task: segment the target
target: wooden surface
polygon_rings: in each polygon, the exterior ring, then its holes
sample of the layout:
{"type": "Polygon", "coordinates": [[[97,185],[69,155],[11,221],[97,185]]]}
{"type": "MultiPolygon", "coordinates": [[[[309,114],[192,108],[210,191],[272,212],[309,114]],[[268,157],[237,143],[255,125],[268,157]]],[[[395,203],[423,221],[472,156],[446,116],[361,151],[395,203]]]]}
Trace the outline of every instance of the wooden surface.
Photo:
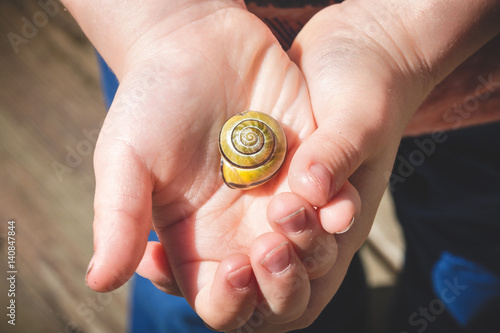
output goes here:
{"type": "Polygon", "coordinates": [[[34,1],[0,1],[0,228],[1,232],[0,285],[0,332],[124,332],[127,290],[106,295],[98,295],[84,285],[84,275],[92,253],[93,181],[92,155],[94,144],[81,131],[99,130],[105,111],[99,88],[98,75],[93,50],[68,13],[59,5],[57,14],[43,22],[43,9],[34,1]],[[16,220],[16,327],[6,324],[7,288],[5,275],[7,259],[6,235],[8,219],[16,220]],[[34,17],[40,20],[38,31],[32,34],[25,27],[26,42],[14,47],[7,36],[10,32],[22,37],[25,20],[32,22],[34,17]],[[67,172],[58,176],[54,166],[63,166],[67,172]],[[67,160],[68,152],[74,150],[78,155],[67,160]]]}
{"type": "MultiPolygon", "coordinates": [[[[84,285],[84,275],[92,253],[92,206],[94,186],[92,155],[95,144],[94,134],[99,130],[105,114],[99,83],[94,51],[69,14],[60,4],[57,13],[43,21],[45,11],[35,1],[19,0],[2,0],[0,4],[0,250],[0,332],[124,332],[126,327],[127,287],[110,294],[96,294],[84,285]],[[16,326],[8,325],[5,310],[9,300],[7,296],[7,222],[12,219],[16,221],[16,326]],[[36,33],[23,28],[27,21],[33,23],[34,18],[40,20],[36,33]],[[21,44],[12,45],[12,34],[25,38],[21,44]],[[29,38],[22,37],[24,32],[29,38]]],[[[374,240],[367,243],[362,252],[369,274],[368,280],[373,287],[392,285],[402,258],[402,243],[389,201],[385,198],[374,228],[374,240]]]]}

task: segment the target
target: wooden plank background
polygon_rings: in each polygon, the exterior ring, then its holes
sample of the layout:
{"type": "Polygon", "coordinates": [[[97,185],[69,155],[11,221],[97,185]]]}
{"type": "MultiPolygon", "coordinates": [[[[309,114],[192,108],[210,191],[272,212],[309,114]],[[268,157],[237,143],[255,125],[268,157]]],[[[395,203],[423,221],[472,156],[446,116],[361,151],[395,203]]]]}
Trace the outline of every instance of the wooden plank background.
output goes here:
{"type": "MultiPolygon", "coordinates": [[[[57,13],[47,13],[36,1],[22,0],[1,0],[0,5],[0,250],[0,313],[0,332],[125,332],[128,286],[110,294],[97,294],[84,285],[84,276],[92,251],[92,230],[94,181],[92,163],[95,136],[84,133],[97,133],[106,114],[100,90],[98,73],[93,49],[68,12],[58,2],[57,13]],[[16,327],[7,324],[5,309],[8,304],[7,291],[7,222],[11,219],[16,220],[16,327]],[[34,23],[36,29],[28,30],[28,25],[34,23]],[[57,171],[56,167],[63,167],[66,172],[57,171]]],[[[385,197],[370,239],[362,252],[368,271],[368,281],[373,288],[391,286],[401,264],[403,245],[399,229],[393,216],[390,200],[385,197]]]]}
{"type": "Polygon", "coordinates": [[[125,327],[127,288],[105,296],[93,292],[84,285],[84,275],[92,253],[92,229],[94,184],[92,162],[94,143],[85,136],[83,130],[98,132],[105,115],[105,109],[100,91],[94,51],[67,11],[58,2],[57,13],[51,17],[36,1],[0,1],[0,223],[2,250],[0,292],[1,307],[0,332],[123,332],[125,327]],[[17,271],[16,288],[16,327],[6,324],[7,288],[5,275],[7,256],[5,239],[8,219],[16,220],[17,271]],[[55,165],[64,166],[67,173],[57,175],[55,165]],[[28,29],[26,21],[38,24],[37,31],[28,29]],[[76,151],[77,156],[67,161],[68,151],[76,151]],[[24,38],[21,44],[12,43],[16,36],[24,38]]]}

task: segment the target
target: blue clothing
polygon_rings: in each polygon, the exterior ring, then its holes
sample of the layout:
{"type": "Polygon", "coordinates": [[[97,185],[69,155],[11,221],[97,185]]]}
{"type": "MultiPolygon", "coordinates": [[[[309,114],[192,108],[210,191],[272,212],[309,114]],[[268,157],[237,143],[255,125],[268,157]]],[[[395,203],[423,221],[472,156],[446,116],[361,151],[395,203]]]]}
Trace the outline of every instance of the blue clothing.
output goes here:
{"type": "Polygon", "coordinates": [[[447,132],[436,142],[432,143],[433,135],[402,139],[393,172],[395,181],[391,187],[398,218],[403,228],[407,248],[404,267],[400,278],[394,309],[391,315],[391,332],[500,332],[498,317],[500,295],[500,122],[447,132]],[[418,154],[426,160],[422,163],[411,163],[418,154]]]}

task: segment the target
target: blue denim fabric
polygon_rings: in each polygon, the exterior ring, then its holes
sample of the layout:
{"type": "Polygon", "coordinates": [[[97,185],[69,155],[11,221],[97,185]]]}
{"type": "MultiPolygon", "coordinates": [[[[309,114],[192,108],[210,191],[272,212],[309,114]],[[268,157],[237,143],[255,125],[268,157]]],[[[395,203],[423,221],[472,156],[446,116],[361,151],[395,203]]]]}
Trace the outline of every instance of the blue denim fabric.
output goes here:
{"type": "Polygon", "coordinates": [[[500,298],[500,278],[483,267],[475,263],[447,252],[444,252],[436,263],[432,272],[432,279],[435,295],[439,298],[446,309],[458,323],[461,327],[469,327],[473,323],[474,319],[482,315],[481,312],[496,299],[500,298]]]}

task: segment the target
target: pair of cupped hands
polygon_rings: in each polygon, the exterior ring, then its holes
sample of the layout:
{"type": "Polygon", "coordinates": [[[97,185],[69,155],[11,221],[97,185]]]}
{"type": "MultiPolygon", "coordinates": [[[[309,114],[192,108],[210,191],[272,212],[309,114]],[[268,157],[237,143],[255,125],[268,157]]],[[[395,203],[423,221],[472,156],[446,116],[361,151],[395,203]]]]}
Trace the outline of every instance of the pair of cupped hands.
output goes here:
{"type": "Polygon", "coordinates": [[[285,52],[265,24],[246,10],[242,1],[156,1],[143,2],[111,1],[97,10],[90,1],[68,6],[85,32],[119,78],[120,86],[102,128],[95,151],[95,171],[96,181],[94,235],[95,250],[86,279],[88,286],[97,291],[110,291],[125,283],[136,271],[167,293],[183,296],[207,324],[217,330],[231,331],[250,324],[254,332],[285,331],[309,325],[332,298],[342,281],[352,257],[366,239],[379,202],[386,186],[399,141],[410,115],[425,95],[425,84],[410,62],[419,58],[410,50],[397,49],[383,39],[377,41],[358,26],[374,15],[355,2],[328,7],[311,19],[298,36],[290,50],[285,52]],[[221,179],[218,135],[222,125],[230,116],[246,110],[256,110],[270,114],[282,123],[288,140],[288,156],[279,174],[263,186],[247,191],[229,189],[221,179]],[[152,227],[158,235],[160,242],[147,242],[152,227]]]}

